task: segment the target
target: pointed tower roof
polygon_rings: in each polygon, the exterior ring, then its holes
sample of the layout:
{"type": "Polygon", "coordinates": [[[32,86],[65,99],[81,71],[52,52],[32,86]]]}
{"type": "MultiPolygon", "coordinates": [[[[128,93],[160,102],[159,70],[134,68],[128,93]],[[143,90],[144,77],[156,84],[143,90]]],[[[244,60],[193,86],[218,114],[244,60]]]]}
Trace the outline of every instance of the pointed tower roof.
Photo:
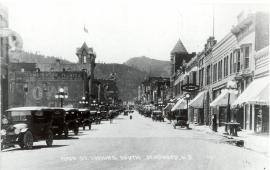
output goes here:
{"type": "Polygon", "coordinates": [[[175,54],[176,53],[180,54],[185,53],[187,54],[188,53],[181,40],[179,39],[176,44],[172,51],[171,50],[171,54],[175,54]]]}
{"type": "Polygon", "coordinates": [[[81,48],[77,48],[77,50],[76,54],[78,54],[82,53],[83,49],[84,50],[88,53],[93,53],[93,48],[89,48],[86,43],[87,42],[84,42],[81,48]]]}

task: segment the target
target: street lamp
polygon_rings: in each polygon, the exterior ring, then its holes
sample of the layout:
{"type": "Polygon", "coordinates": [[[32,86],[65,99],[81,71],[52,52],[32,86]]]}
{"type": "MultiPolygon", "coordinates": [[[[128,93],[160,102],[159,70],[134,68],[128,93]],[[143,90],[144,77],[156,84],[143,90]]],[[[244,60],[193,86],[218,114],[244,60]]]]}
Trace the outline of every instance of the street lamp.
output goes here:
{"type": "Polygon", "coordinates": [[[227,122],[230,122],[231,118],[230,109],[230,94],[233,93],[237,93],[237,83],[234,81],[230,80],[227,84],[226,90],[228,90],[227,93],[228,91],[228,96],[227,111],[227,122]]]}
{"type": "Polygon", "coordinates": [[[67,99],[68,97],[67,93],[63,91],[65,90],[62,88],[60,88],[56,94],[55,97],[56,99],[60,99],[61,105],[62,108],[63,106],[63,102],[64,98],[67,99]]]}
{"type": "MultiPolygon", "coordinates": [[[[191,97],[189,93],[186,93],[184,96],[184,97],[187,102],[187,114],[188,118],[189,118],[188,107],[188,101],[190,98],[191,97]]],[[[188,120],[189,120],[189,119],[188,119],[188,120]]]]}
{"type": "Polygon", "coordinates": [[[79,104],[83,105],[84,108],[86,104],[87,106],[88,102],[85,97],[81,97],[83,98],[79,101],[79,104]]]}

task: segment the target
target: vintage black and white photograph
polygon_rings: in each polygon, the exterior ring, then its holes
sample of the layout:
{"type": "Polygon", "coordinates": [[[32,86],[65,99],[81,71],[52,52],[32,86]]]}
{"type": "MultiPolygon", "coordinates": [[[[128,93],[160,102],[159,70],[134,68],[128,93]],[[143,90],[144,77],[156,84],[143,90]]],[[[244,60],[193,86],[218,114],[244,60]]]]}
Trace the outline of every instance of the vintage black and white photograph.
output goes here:
{"type": "Polygon", "coordinates": [[[269,73],[269,19],[270,3],[265,0],[208,0],[204,1],[196,0],[0,0],[0,55],[1,59],[0,118],[0,133],[1,139],[0,170],[180,170],[270,170],[269,105],[269,88],[270,84],[269,73]]]}

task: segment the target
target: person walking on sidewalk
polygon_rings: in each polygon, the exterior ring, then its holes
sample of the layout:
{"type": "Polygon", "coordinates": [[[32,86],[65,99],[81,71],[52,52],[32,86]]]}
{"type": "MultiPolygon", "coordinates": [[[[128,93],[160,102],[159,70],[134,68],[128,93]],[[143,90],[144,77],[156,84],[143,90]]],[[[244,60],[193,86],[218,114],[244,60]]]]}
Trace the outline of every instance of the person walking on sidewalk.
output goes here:
{"type": "Polygon", "coordinates": [[[217,132],[217,121],[216,114],[213,114],[212,117],[212,130],[215,132],[217,132]]]}

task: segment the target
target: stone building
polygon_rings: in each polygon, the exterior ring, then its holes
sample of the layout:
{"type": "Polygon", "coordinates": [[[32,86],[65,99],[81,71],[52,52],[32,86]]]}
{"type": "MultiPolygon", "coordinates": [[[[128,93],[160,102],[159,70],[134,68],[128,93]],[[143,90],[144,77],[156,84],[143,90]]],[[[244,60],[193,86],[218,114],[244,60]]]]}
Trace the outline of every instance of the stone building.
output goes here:
{"type": "MultiPolygon", "coordinates": [[[[54,97],[60,88],[63,88],[68,95],[68,99],[64,99],[64,105],[69,106],[78,107],[79,102],[83,96],[89,101],[90,104],[93,99],[92,95],[94,87],[92,82],[94,78],[94,74],[95,62],[96,55],[92,48],[90,48],[84,43],[81,48],[77,48],[76,54],[78,58],[78,63],[72,64],[67,64],[61,63],[59,59],[54,63],[50,64],[30,63],[21,63],[17,64],[17,69],[9,73],[9,107],[20,106],[59,106],[59,101],[54,97]]],[[[9,66],[16,65],[16,63],[13,63],[9,66]]]]}

